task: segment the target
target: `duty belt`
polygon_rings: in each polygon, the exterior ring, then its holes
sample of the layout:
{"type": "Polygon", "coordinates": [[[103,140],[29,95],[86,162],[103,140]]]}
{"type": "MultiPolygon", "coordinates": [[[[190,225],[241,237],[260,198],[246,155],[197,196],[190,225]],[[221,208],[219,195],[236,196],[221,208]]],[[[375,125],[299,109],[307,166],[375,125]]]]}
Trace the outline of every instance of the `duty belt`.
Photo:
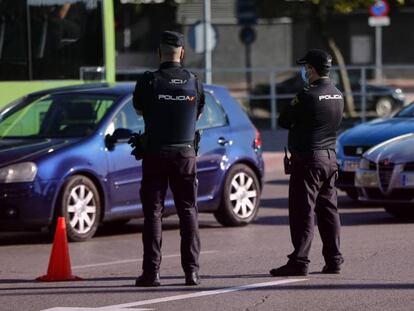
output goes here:
{"type": "Polygon", "coordinates": [[[332,156],[336,156],[336,151],[332,149],[323,149],[321,150],[316,150],[300,152],[296,151],[292,151],[291,153],[293,156],[302,157],[321,156],[326,156],[330,158],[332,156]]]}

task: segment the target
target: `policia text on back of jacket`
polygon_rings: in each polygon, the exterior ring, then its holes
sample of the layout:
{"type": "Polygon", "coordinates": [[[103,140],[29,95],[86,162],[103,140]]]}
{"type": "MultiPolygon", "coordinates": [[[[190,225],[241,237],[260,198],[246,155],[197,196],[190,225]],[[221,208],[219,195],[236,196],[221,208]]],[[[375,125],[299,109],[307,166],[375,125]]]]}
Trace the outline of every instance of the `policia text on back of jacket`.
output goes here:
{"type": "Polygon", "coordinates": [[[184,52],[184,40],[182,34],[170,31],[164,31],[161,36],[159,51],[160,57],[160,69],[154,72],[146,72],[137,83],[133,100],[137,113],[142,114],[145,122],[145,133],[147,141],[147,146],[142,165],[143,175],[140,192],[144,215],[143,246],[144,251],[143,266],[143,273],[136,281],[136,286],[156,286],[160,285],[159,273],[161,260],[161,253],[162,233],[161,224],[166,192],[169,185],[173,194],[176,207],[180,222],[181,246],[181,261],[185,276],[185,285],[196,285],[200,283],[198,274],[199,266],[200,241],[198,226],[196,160],[194,145],[196,122],[200,116],[204,105],[204,95],[202,85],[194,75],[180,65],[184,52]]]}
{"type": "Polygon", "coordinates": [[[322,270],[323,273],[339,273],[343,259],[340,250],[340,221],[337,206],[337,195],[335,184],[337,177],[337,166],[335,150],[337,131],[341,123],[344,105],[342,94],[334,85],[329,78],[329,70],[332,64],[332,57],[323,50],[309,50],[305,57],[297,60],[298,64],[302,65],[302,77],[307,85],[294,99],[288,107],[280,113],[279,122],[280,126],[289,130],[288,145],[291,155],[291,175],[289,183],[289,218],[291,237],[294,250],[288,257],[288,264],[270,271],[272,276],[307,275],[309,262],[308,258],[314,232],[314,215],[316,214],[319,230],[323,244],[322,253],[325,261],[325,265],[322,270]]]}

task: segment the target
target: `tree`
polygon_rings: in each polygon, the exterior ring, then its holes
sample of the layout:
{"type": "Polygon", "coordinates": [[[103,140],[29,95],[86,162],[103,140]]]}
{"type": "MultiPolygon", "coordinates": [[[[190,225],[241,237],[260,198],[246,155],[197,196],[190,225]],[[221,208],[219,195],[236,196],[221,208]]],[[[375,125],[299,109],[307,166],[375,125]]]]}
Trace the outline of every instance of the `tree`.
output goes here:
{"type": "MultiPolygon", "coordinates": [[[[286,15],[294,18],[310,16],[313,28],[317,29],[323,42],[330,50],[339,67],[340,76],[343,82],[344,90],[345,94],[352,94],[350,83],[349,76],[345,66],[344,56],[338,47],[333,36],[330,31],[329,23],[336,14],[348,14],[358,9],[367,9],[374,2],[371,0],[314,0],[290,1],[258,0],[258,11],[262,13],[264,18],[273,18],[272,14],[276,14],[276,16],[286,15]]],[[[346,96],[346,105],[348,113],[352,117],[356,117],[354,101],[352,96],[346,96]]],[[[404,0],[392,1],[392,6],[405,4],[404,0]]]]}

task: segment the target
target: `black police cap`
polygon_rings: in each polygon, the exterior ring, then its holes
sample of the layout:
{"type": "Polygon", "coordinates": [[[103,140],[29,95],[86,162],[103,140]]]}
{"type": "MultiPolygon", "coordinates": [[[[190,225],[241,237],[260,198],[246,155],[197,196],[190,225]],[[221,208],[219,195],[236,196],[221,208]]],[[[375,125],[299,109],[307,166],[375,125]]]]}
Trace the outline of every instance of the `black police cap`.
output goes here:
{"type": "Polygon", "coordinates": [[[181,47],[184,46],[184,35],[178,32],[170,31],[164,31],[161,36],[160,44],[165,44],[177,47],[181,47]]]}
{"type": "Polygon", "coordinates": [[[322,50],[318,49],[310,49],[305,56],[296,60],[296,63],[301,65],[306,64],[308,64],[318,69],[329,69],[332,65],[332,56],[328,53],[322,50]]]}

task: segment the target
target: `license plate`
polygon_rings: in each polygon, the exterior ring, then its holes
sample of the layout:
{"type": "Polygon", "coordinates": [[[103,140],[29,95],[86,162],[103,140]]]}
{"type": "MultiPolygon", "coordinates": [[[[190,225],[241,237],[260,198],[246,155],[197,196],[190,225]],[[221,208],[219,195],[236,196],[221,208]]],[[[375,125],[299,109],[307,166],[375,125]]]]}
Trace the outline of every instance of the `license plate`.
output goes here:
{"type": "Polygon", "coordinates": [[[345,160],[343,166],[343,170],[347,172],[354,172],[358,169],[359,165],[359,161],[353,161],[345,160]]]}
{"type": "Polygon", "coordinates": [[[401,185],[404,187],[409,187],[414,186],[414,174],[402,174],[401,177],[401,185]]]}

